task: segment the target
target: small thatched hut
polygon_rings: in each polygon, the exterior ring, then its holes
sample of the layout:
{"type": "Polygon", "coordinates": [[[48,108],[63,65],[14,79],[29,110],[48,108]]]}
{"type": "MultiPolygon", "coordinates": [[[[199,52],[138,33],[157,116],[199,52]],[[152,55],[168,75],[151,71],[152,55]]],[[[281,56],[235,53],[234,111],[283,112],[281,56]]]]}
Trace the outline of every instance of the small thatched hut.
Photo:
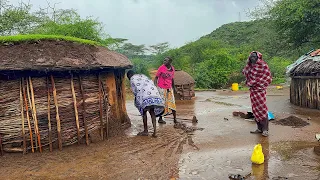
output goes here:
{"type": "Polygon", "coordinates": [[[0,45],[0,150],[29,152],[42,151],[45,146],[51,150],[57,146],[61,151],[63,146],[81,142],[90,144],[90,138],[99,133],[101,139],[110,136],[118,131],[120,127],[126,124],[130,124],[126,111],[125,101],[124,82],[125,69],[133,67],[131,62],[124,56],[103,47],[62,40],[45,40],[13,42],[6,42],[2,40],[2,45],[0,45]]]}
{"type": "Polygon", "coordinates": [[[303,107],[311,108],[316,109],[320,109],[320,53],[320,49],[309,53],[301,57],[293,64],[288,67],[287,72],[290,76],[292,80],[291,79],[290,94],[290,101],[294,104],[303,107]]]}
{"type": "Polygon", "coordinates": [[[174,81],[177,91],[175,95],[176,100],[177,99],[184,100],[188,100],[192,99],[195,95],[194,89],[195,81],[189,74],[184,71],[180,70],[176,70],[175,73],[174,81]]]}

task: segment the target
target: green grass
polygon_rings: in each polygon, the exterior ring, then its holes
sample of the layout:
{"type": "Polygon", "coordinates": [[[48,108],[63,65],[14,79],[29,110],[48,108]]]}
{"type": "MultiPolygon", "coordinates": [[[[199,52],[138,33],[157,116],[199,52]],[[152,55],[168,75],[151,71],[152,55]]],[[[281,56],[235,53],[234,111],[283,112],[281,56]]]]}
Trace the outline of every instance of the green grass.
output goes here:
{"type": "Polygon", "coordinates": [[[0,44],[12,44],[10,43],[16,44],[24,42],[31,42],[45,40],[61,40],[65,41],[76,42],[82,44],[98,46],[101,46],[101,44],[97,42],[89,40],[82,39],[68,36],[56,35],[44,35],[33,34],[29,35],[24,35],[6,36],[0,36],[0,44]]]}
{"type": "Polygon", "coordinates": [[[272,83],[274,85],[279,85],[285,83],[286,83],[286,78],[273,78],[272,83]]]}

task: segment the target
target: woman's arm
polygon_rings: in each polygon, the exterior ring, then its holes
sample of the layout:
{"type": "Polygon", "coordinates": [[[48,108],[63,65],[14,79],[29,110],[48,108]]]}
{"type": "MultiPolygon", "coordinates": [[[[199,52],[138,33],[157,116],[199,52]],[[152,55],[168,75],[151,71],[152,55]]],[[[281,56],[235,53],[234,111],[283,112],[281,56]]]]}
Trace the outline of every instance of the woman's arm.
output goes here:
{"type": "Polygon", "coordinates": [[[158,76],[156,76],[154,80],[155,87],[156,86],[158,86],[158,76]]]}
{"type": "Polygon", "coordinates": [[[175,94],[176,92],[177,94],[177,90],[175,86],[174,79],[172,79],[172,88],[175,94]]]}

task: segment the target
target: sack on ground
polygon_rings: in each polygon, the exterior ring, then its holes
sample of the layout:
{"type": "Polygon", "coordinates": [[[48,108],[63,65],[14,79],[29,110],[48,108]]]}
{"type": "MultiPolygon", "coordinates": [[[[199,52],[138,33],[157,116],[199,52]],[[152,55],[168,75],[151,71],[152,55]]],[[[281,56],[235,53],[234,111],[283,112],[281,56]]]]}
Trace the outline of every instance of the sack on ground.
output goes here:
{"type": "Polygon", "coordinates": [[[262,151],[262,147],[261,144],[257,144],[254,148],[251,158],[252,163],[256,164],[260,165],[258,164],[263,164],[264,162],[264,155],[262,151]]]}

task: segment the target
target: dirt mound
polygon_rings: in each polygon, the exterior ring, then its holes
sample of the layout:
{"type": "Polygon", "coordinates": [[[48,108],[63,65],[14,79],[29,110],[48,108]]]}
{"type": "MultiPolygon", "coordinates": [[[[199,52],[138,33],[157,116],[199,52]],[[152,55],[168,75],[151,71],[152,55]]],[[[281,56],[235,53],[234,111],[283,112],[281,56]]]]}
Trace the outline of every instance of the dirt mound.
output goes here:
{"type": "Polygon", "coordinates": [[[279,120],[274,122],[274,123],[278,125],[289,126],[296,128],[298,128],[303,127],[309,125],[309,123],[303,120],[302,119],[295,116],[289,116],[289,117],[282,119],[279,120]]]}

